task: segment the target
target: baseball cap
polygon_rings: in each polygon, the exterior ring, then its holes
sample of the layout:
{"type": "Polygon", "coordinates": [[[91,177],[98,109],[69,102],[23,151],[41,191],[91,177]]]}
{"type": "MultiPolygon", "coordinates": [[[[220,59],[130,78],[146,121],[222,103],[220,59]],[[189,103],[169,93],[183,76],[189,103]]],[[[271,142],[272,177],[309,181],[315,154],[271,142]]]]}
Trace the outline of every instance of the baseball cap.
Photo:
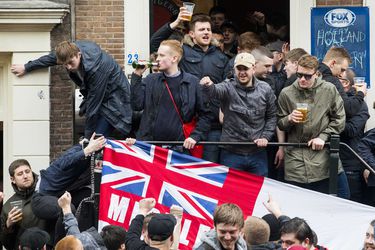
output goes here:
{"type": "Polygon", "coordinates": [[[282,49],[284,42],[280,40],[279,40],[272,42],[266,45],[265,47],[271,51],[272,52],[276,51],[278,52],[282,52],[282,49]]]}
{"type": "Polygon", "coordinates": [[[234,63],[234,67],[236,67],[240,65],[242,65],[248,68],[252,67],[255,63],[255,59],[253,55],[249,53],[243,52],[245,53],[239,53],[235,58],[234,63]]]}
{"type": "Polygon", "coordinates": [[[175,224],[176,224],[176,219],[173,215],[169,214],[155,214],[151,219],[148,225],[148,235],[151,240],[158,241],[163,241],[170,237],[173,233],[175,224]]]}
{"type": "Polygon", "coordinates": [[[43,230],[42,230],[37,227],[32,227],[27,229],[26,229],[21,236],[19,241],[19,245],[22,247],[27,247],[32,250],[38,250],[42,249],[45,244],[49,242],[50,238],[49,234],[43,230]]]}

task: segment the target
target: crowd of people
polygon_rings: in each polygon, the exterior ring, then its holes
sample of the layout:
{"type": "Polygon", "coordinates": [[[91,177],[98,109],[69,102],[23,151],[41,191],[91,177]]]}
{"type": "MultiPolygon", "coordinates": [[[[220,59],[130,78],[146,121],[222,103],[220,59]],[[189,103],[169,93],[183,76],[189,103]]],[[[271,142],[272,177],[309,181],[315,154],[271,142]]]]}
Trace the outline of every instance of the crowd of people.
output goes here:
{"type": "MultiPolygon", "coordinates": [[[[370,116],[365,100],[366,86],[354,86],[355,72],[349,68],[352,59],[345,48],[334,47],[329,49],[321,62],[301,48],[289,49],[287,38],[287,25],[274,20],[275,16],[268,18],[261,12],[254,12],[248,17],[253,25],[253,30],[241,33],[236,24],[227,18],[225,10],[219,7],[212,8],[209,14],[195,14],[187,24],[182,17],[191,14],[182,6],[178,16],[155,32],[151,38],[151,58],[157,64],[147,76],[142,77],[148,68],[141,65],[134,70],[129,83],[121,68],[114,59],[92,41],[61,42],[52,53],[21,65],[12,65],[11,72],[20,77],[34,70],[59,64],[65,66],[71,79],[79,88],[84,97],[79,113],[86,116],[85,139],[68,150],[38,175],[24,158],[16,160],[8,167],[14,193],[4,204],[1,214],[1,242],[6,249],[137,249],[177,249],[182,213],[180,208],[171,208],[171,214],[149,214],[156,202],[151,198],[142,199],[139,205],[139,213],[132,221],[128,231],[118,226],[108,225],[99,232],[93,227],[94,223],[80,223],[79,214],[74,214],[84,199],[90,196],[90,172],[91,156],[105,145],[106,138],[116,129],[124,138],[131,137],[146,141],[183,141],[183,145],[165,146],[176,151],[192,155],[233,168],[276,179],[298,186],[324,193],[329,193],[329,149],[324,145],[334,133],[340,136],[342,141],[351,146],[375,170],[375,130],[364,133],[365,125],[370,116]],[[269,147],[268,142],[306,143],[306,147],[269,147]],[[201,152],[196,145],[201,141],[223,142],[223,145],[206,145],[201,152]],[[252,142],[248,145],[234,146],[224,142],[252,142]]],[[[244,218],[241,208],[234,204],[223,204],[214,211],[214,228],[205,234],[195,249],[327,249],[318,245],[317,237],[306,221],[298,217],[290,218],[282,214],[276,202],[271,198],[264,204],[270,213],[262,218],[252,217],[244,218]]],[[[375,206],[375,175],[367,169],[345,148],[341,148],[337,180],[338,196],[375,206]]],[[[375,249],[373,220],[366,233],[364,249],[375,249]]],[[[135,140],[126,140],[131,145],[135,140]]]]}

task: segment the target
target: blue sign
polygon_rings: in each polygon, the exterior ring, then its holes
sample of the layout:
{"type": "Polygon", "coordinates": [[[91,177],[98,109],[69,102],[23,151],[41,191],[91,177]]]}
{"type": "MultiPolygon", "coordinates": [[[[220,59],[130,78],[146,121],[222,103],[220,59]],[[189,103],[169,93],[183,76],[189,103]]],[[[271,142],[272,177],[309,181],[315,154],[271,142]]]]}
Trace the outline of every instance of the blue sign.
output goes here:
{"type": "Polygon", "coordinates": [[[350,53],[352,61],[351,67],[352,67],[357,76],[365,77],[368,88],[370,83],[370,56],[369,45],[370,41],[369,24],[369,11],[368,7],[341,7],[317,8],[312,8],[311,17],[311,51],[312,55],[317,56],[319,60],[323,59],[328,49],[332,47],[343,47],[350,53]]]}

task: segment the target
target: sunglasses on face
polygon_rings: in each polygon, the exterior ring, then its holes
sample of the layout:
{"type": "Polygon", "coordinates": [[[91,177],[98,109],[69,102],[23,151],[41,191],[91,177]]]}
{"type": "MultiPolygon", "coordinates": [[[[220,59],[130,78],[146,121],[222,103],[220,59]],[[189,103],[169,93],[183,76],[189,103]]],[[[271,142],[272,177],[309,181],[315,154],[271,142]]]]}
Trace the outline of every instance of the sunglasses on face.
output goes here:
{"type": "Polygon", "coordinates": [[[306,74],[298,72],[297,71],[296,76],[301,79],[302,77],[306,78],[304,79],[307,80],[307,81],[311,79],[312,77],[316,72],[315,72],[312,74],[306,74]]]}

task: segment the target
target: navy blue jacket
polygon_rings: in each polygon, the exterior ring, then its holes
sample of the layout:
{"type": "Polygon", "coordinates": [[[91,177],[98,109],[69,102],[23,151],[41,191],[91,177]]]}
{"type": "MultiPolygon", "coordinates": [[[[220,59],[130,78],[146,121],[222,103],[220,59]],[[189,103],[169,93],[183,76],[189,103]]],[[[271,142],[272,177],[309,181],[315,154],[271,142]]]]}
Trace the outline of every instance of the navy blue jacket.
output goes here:
{"type": "MultiPolygon", "coordinates": [[[[363,102],[361,108],[358,113],[351,117],[346,119],[345,127],[344,131],[340,134],[340,138],[341,142],[348,144],[353,150],[357,151],[357,147],[360,141],[363,136],[366,123],[370,116],[368,110],[366,102],[363,102]]],[[[358,159],[344,146],[340,146],[340,158],[344,167],[345,171],[360,171],[362,168],[360,163],[358,159]]],[[[355,90],[351,89],[347,93],[349,97],[355,95],[355,90]]]]}
{"type": "Polygon", "coordinates": [[[84,153],[82,149],[81,145],[75,145],[54,161],[51,164],[47,169],[40,171],[40,178],[41,178],[38,192],[44,195],[50,195],[54,196],[59,197],[66,191],[68,187],[74,183],[79,177],[90,165],[90,159],[85,157],[84,153]]]}
{"type": "MultiPolygon", "coordinates": [[[[375,129],[372,129],[365,133],[365,134],[358,146],[358,153],[366,162],[371,167],[375,170],[375,129]]],[[[374,174],[370,174],[368,181],[368,186],[375,186],[375,176],[374,174]]]]}
{"type": "MultiPolygon", "coordinates": [[[[155,120],[158,111],[159,101],[164,91],[167,92],[164,81],[165,77],[164,73],[158,73],[150,74],[144,79],[133,73],[131,78],[132,83],[131,87],[132,91],[132,105],[134,110],[137,111],[144,110],[142,116],[139,131],[138,129],[137,139],[142,140],[153,140],[153,135],[155,120]]],[[[190,136],[192,138],[197,141],[204,140],[210,128],[210,124],[212,117],[207,107],[203,103],[202,92],[202,88],[199,83],[199,79],[188,73],[182,72],[182,79],[180,85],[180,97],[182,103],[180,113],[184,123],[190,122],[195,117],[199,118],[196,127],[190,136]]],[[[170,111],[175,113],[175,110],[170,111]]]]}
{"type": "MultiPolygon", "coordinates": [[[[230,70],[228,63],[228,57],[217,48],[216,46],[210,45],[207,51],[203,51],[198,45],[193,45],[183,44],[183,56],[179,65],[182,70],[191,74],[201,79],[206,76],[209,76],[214,83],[222,82],[227,76],[230,70]]],[[[173,29],[170,28],[170,24],[168,22],[152,35],[151,40],[151,50],[156,51],[162,41],[168,38],[173,33],[173,29]]],[[[221,129],[221,126],[219,122],[219,111],[220,103],[218,100],[210,99],[210,107],[211,111],[214,115],[214,119],[212,123],[212,129],[221,129]]],[[[204,100],[209,100],[207,96],[204,100]]]]}
{"type": "MultiPolygon", "coordinates": [[[[114,59],[93,42],[87,41],[77,41],[76,44],[82,54],[80,67],[82,67],[83,79],[82,81],[77,72],[69,72],[70,77],[80,88],[80,90],[84,97],[86,117],[86,128],[91,128],[95,129],[96,121],[96,114],[103,115],[110,124],[126,136],[130,132],[131,128],[132,113],[130,101],[130,85],[121,68],[114,59]]],[[[56,52],[52,52],[48,55],[43,56],[38,59],[28,62],[25,66],[26,73],[38,69],[57,65],[56,52]]]]}
{"type": "Polygon", "coordinates": [[[356,95],[350,96],[347,95],[338,77],[334,76],[333,76],[332,72],[328,66],[323,63],[320,63],[318,70],[322,75],[322,79],[331,83],[334,84],[338,91],[344,102],[344,106],[345,110],[346,118],[349,118],[357,114],[361,108],[364,101],[364,95],[365,94],[360,91],[356,95]]]}

